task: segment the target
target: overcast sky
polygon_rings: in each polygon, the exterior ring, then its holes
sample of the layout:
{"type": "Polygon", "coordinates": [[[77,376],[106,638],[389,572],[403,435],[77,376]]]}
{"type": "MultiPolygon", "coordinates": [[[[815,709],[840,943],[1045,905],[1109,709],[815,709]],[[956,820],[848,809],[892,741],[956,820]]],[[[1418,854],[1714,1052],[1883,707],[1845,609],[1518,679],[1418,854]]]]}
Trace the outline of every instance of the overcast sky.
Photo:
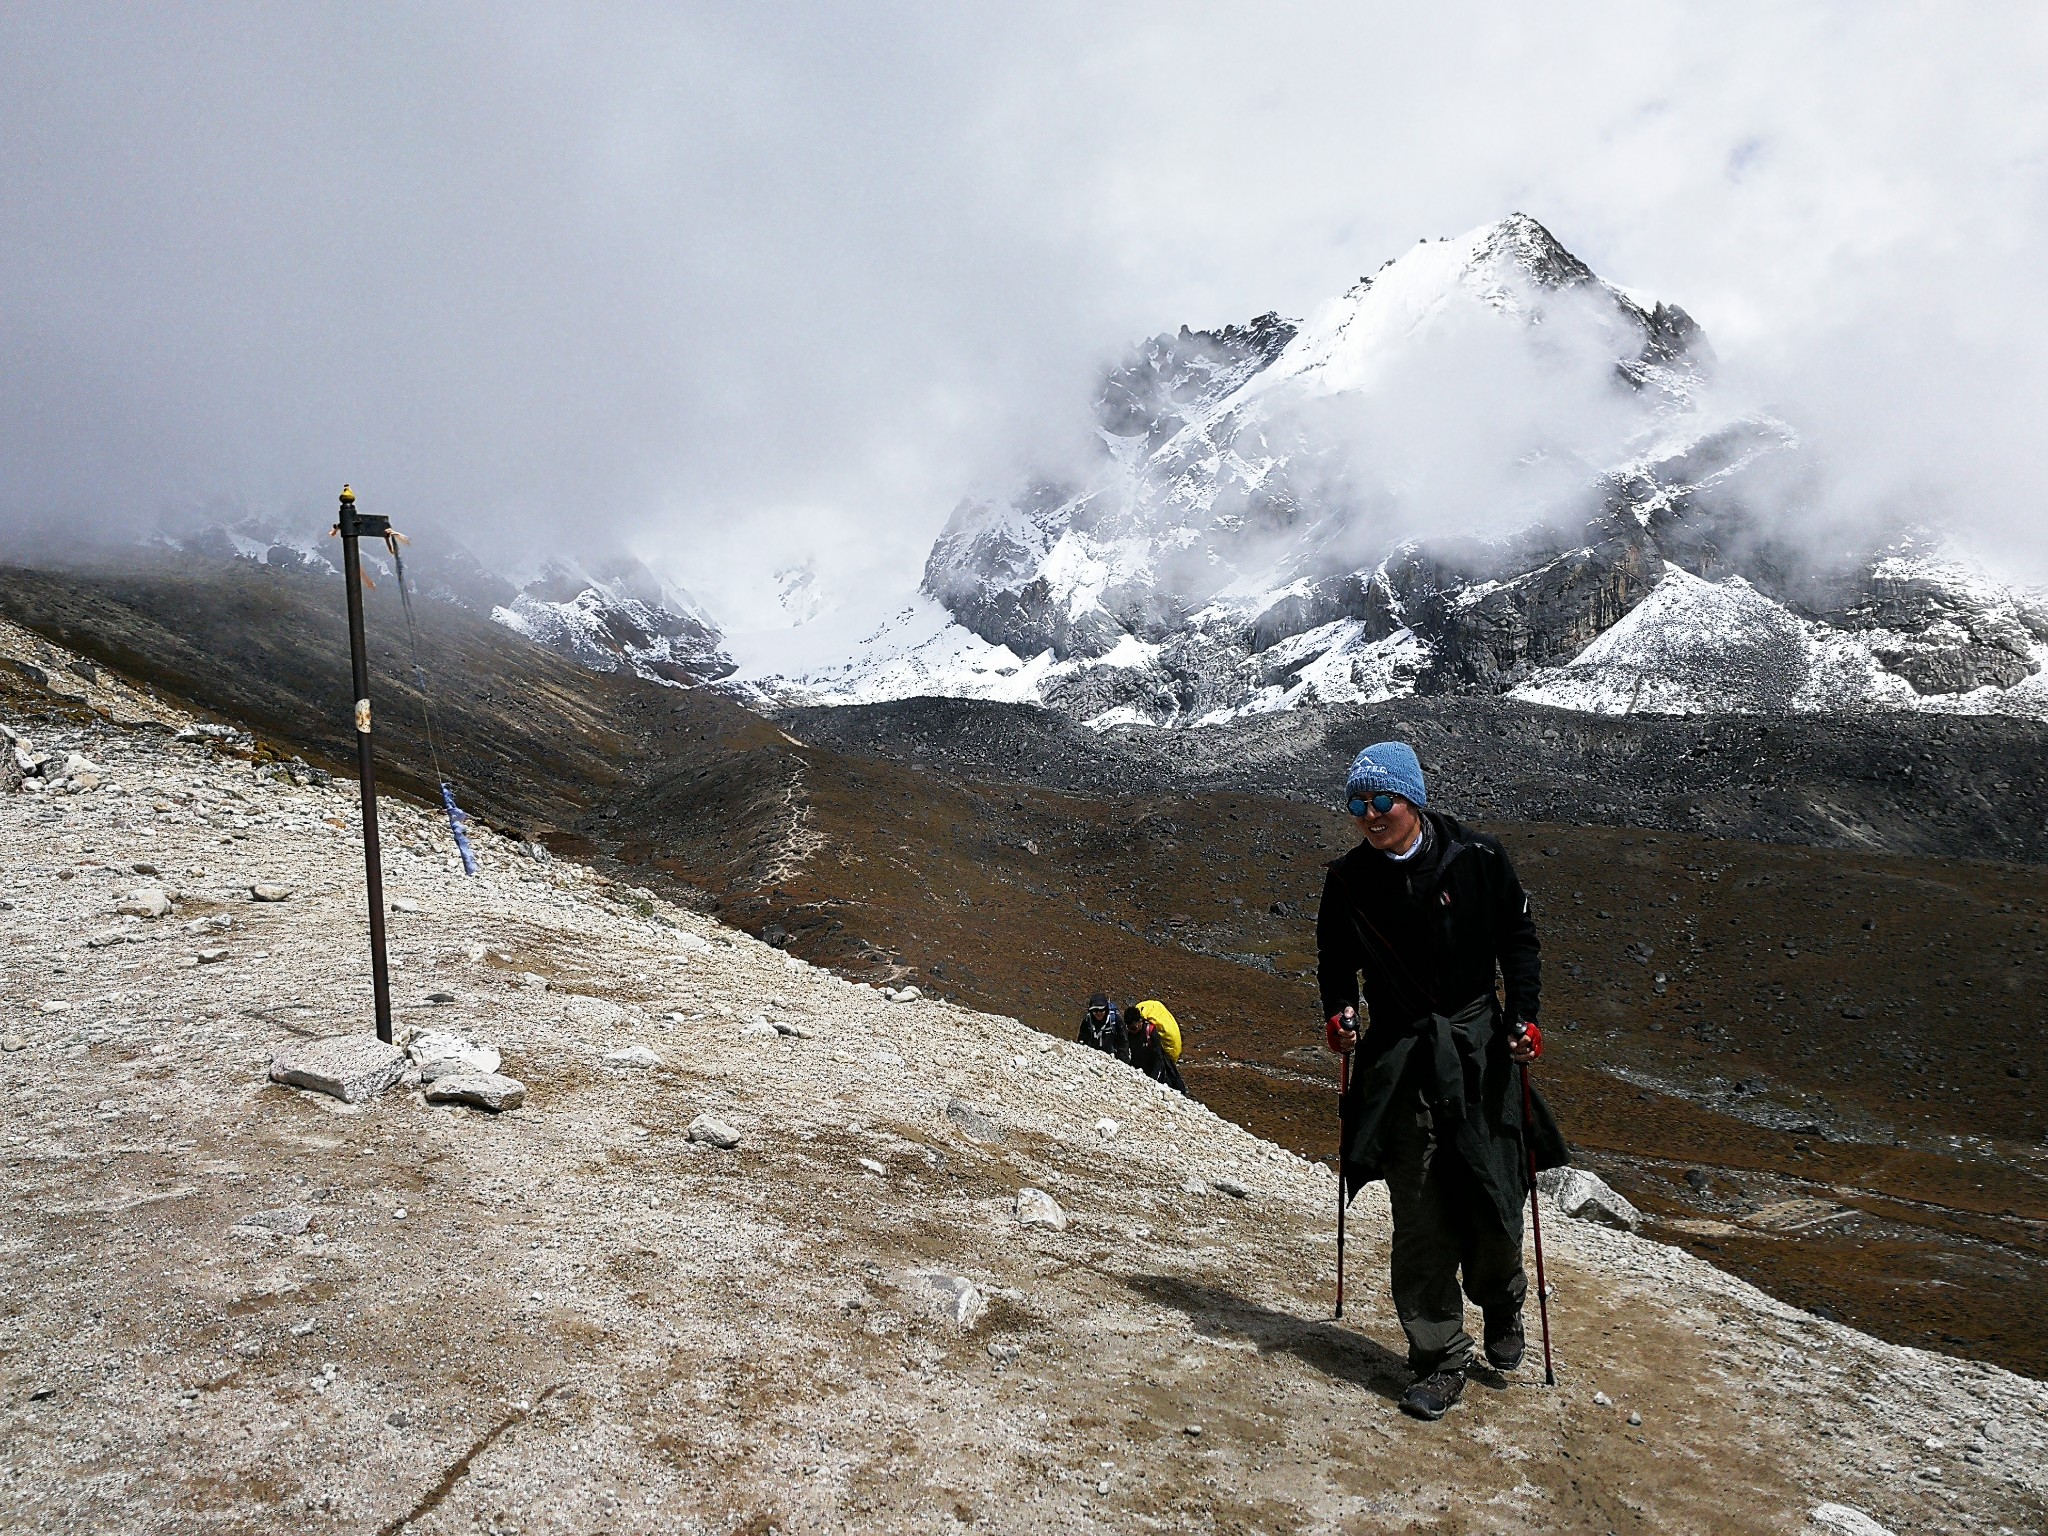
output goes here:
{"type": "Polygon", "coordinates": [[[2048,12],[2034,5],[899,5],[309,4],[163,6],[23,3],[0,8],[0,517],[31,526],[235,506],[323,527],[343,479],[402,526],[441,523],[495,558],[615,543],[658,558],[736,625],[756,618],[765,577],[812,555],[829,589],[908,585],[950,505],[1070,427],[1100,361],[1152,331],[1310,310],[1412,243],[1525,210],[1610,279],[1683,305],[1703,323],[1734,384],[1798,423],[1845,500],[1935,507],[2018,575],[2048,578],[2041,486],[2048,483],[2048,12]]]}

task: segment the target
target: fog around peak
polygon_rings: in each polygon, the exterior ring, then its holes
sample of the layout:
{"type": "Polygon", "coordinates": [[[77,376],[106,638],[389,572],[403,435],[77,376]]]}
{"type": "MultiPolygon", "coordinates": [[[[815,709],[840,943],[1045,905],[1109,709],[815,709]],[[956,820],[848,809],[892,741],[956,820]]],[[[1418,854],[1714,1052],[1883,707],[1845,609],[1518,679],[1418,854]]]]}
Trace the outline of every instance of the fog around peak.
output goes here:
{"type": "Polygon", "coordinates": [[[2039,488],[2048,481],[2048,313],[2042,276],[2048,22],[2025,10],[1574,5],[1523,16],[1487,9],[1282,5],[1128,10],[617,6],[572,11],[513,2],[494,6],[11,7],[0,30],[0,517],[16,534],[237,510],[323,527],[344,479],[375,509],[450,532],[503,565],[631,551],[692,588],[729,625],[775,619],[775,573],[810,561],[826,600],[914,582],[926,547],[962,494],[998,491],[1052,446],[1086,433],[1098,371],[1144,335],[1280,313],[1303,318],[1415,242],[1526,210],[1604,277],[1689,310],[1714,346],[1725,402],[1790,422],[1817,470],[1799,494],[1852,521],[1868,512],[1939,519],[2011,575],[2048,578],[2039,488]]]}

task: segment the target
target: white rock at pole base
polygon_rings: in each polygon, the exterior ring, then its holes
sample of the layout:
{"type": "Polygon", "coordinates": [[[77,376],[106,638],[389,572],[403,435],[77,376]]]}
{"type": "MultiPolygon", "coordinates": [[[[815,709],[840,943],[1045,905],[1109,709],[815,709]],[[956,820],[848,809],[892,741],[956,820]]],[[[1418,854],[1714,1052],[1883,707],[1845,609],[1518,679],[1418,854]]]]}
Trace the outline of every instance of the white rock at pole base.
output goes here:
{"type": "Polygon", "coordinates": [[[407,1054],[420,1066],[422,1080],[433,1081],[454,1071],[465,1070],[496,1074],[503,1062],[500,1054],[494,1047],[475,1043],[455,1031],[437,1030],[421,1030],[406,1046],[407,1054]]]}
{"type": "Polygon", "coordinates": [[[1637,1231],[1642,1220],[1641,1213],[1628,1201],[1596,1175],[1584,1169],[1564,1168],[1542,1171],[1538,1176],[1538,1189],[1551,1195],[1562,1215],[1622,1230],[1637,1231]]]}
{"type": "Polygon", "coordinates": [[[273,1049],[269,1077],[274,1082],[324,1093],[348,1103],[359,1103],[381,1094],[400,1080],[409,1065],[405,1052],[370,1035],[340,1035],[284,1044],[273,1049]]]}
{"type": "Polygon", "coordinates": [[[1043,1226],[1058,1231],[1066,1230],[1068,1220],[1065,1212],[1051,1196],[1042,1190],[1026,1187],[1019,1190],[1016,1196],[1014,1208],[1017,1221],[1022,1227],[1043,1226]]]}

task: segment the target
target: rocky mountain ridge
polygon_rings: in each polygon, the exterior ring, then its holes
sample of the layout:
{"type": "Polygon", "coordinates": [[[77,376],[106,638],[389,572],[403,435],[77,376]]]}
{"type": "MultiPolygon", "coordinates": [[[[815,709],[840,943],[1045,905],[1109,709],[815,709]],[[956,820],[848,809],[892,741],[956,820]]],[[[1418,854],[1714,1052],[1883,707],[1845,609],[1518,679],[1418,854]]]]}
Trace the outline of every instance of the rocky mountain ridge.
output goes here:
{"type": "MultiPolygon", "coordinates": [[[[735,670],[717,623],[687,590],[664,578],[634,556],[620,554],[596,559],[551,558],[522,583],[490,568],[463,544],[438,530],[407,528],[406,574],[416,594],[477,613],[599,672],[625,671],[650,681],[690,687],[724,678],[735,670]]],[[[201,521],[158,531],[149,542],[182,554],[339,575],[335,544],[279,519],[247,517],[226,521],[201,521]]],[[[396,578],[391,558],[381,545],[366,543],[361,552],[373,582],[396,578]]]]}

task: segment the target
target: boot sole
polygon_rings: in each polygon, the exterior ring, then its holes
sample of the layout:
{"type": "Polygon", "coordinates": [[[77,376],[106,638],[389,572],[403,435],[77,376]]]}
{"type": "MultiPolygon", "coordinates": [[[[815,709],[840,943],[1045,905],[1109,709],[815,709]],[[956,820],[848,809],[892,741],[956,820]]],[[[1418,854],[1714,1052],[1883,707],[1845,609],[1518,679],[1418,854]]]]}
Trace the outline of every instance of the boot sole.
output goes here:
{"type": "Polygon", "coordinates": [[[1462,1398],[1462,1392],[1460,1397],[1433,1411],[1421,1404],[1406,1398],[1402,1399],[1398,1405],[1401,1411],[1411,1416],[1424,1421],[1432,1422],[1442,1419],[1462,1398]]]}

